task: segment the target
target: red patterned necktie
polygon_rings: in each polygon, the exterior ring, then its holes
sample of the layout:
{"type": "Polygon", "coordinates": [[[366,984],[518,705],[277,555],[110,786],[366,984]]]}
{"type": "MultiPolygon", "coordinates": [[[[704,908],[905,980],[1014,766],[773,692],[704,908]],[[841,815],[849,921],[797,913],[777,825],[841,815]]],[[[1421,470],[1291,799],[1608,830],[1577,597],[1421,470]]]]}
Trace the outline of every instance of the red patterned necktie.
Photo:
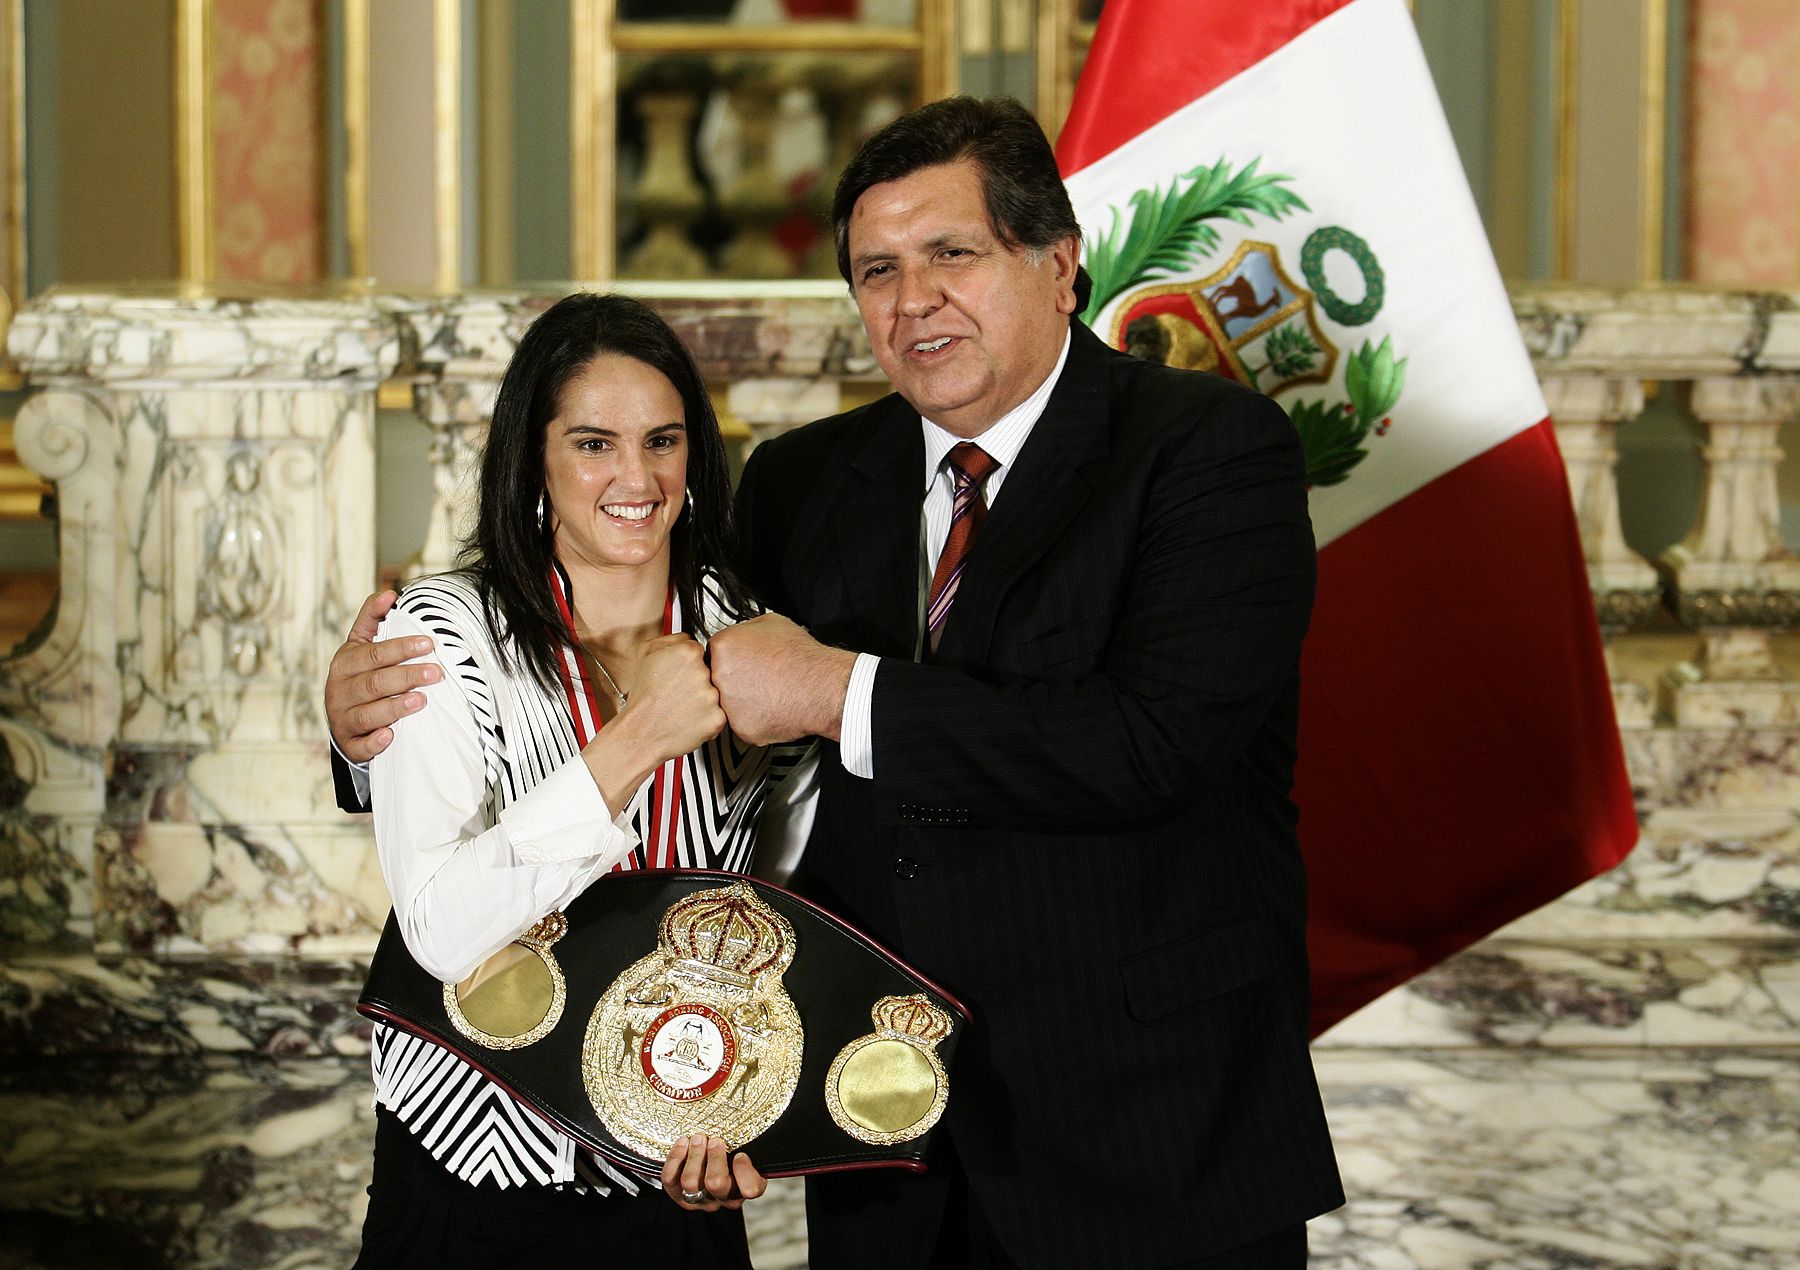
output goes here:
{"type": "Polygon", "coordinates": [[[987,511],[983,490],[984,481],[1000,465],[975,443],[963,442],[952,448],[947,458],[954,484],[952,512],[947,536],[933,576],[926,612],[927,641],[930,651],[937,651],[942,625],[955,597],[966,558],[987,511]]]}

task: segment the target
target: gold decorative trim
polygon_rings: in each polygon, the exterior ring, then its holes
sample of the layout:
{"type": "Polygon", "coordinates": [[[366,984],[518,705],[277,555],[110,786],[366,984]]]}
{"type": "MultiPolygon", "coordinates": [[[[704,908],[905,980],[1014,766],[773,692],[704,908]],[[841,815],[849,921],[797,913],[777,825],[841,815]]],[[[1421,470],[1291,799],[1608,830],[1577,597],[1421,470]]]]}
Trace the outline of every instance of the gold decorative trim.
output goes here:
{"type": "Polygon", "coordinates": [[[959,76],[953,0],[919,0],[918,25],[916,36],[921,59],[919,75],[921,101],[927,103],[956,93],[959,76]]]}
{"type": "Polygon", "coordinates": [[[570,141],[572,264],[577,279],[600,282],[612,278],[615,267],[615,218],[616,152],[615,103],[617,64],[615,45],[605,37],[612,31],[615,14],[613,0],[570,0],[571,29],[570,106],[570,141]]]}
{"type": "Polygon", "coordinates": [[[461,243],[461,0],[435,0],[433,20],[434,86],[433,96],[435,136],[434,175],[436,242],[436,287],[441,291],[456,291],[461,281],[460,247],[461,243]]]}
{"type": "Polygon", "coordinates": [[[178,269],[184,283],[203,284],[216,274],[215,206],[212,156],[210,34],[211,4],[206,0],[175,0],[175,144],[178,269]]]}
{"type": "Polygon", "coordinates": [[[617,53],[724,53],[933,52],[941,59],[944,54],[934,46],[941,40],[954,58],[954,42],[950,37],[950,0],[921,0],[919,28],[869,27],[858,24],[828,21],[790,22],[764,27],[687,23],[618,23],[611,28],[611,46],[617,53]]]}
{"type": "Polygon", "coordinates": [[[1561,0],[1558,13],[1556,106],[1557,110],[1556,175],[1552,237],[1552,277],[1557,280],[1568,280],[1572,275],[1576,206],[1576,144],[1579,36],[1579,0],[1561,0]]]}
{"type": "MultiPolygon", "coordinates": [[[[534,955],[550,976],[551,996],[540,1019],[526,1031],[511,1035],[490,1034],[467,1018],[462,1008],[460,984],[444,983],[442,1000],[449,1020],[462,1035],[488,1048],[499,1050],[513,1050],[526,1047],[549,1034],[559,1022],[566,1006],[567,988],[565,976],[551,948],[568,930],[566,915],[554,910],[495,956],[505,955],[515,945],[534,955]]],[[[480,973],[479,969],[464,982],[472,982],[480,973]]],[[[489,958],[482,963],[487,966],[494,958],[489,958]]]]}
{"type": "Polygon", "coordinates": [[[1075,0],[1040,0],[1035,46],[1034,87],[1039,122],[1053,145],[1067,117],[1072,97],[1072,77],[1075,0]]]}
{"type": "Polygon", "coordinates": [[[352,279],[367,279],[370,274],[370,212],[369,189],[370,155],[370,27],[369,0],[343,0],[343,73],[345,149],[344,193],[344,226],[348,273],[352,279]]]}
{"type": "Polygon", "coordinates": [[[1642,282],[1653,283],[1663,280],[1663,235],[1666,215],[1664,182],[1667,136],[1668,0],[1645,0],[1640,109],[1640,156],[1639,275],[1642,282]]]}
{"type": "MultiPolygon", "coordinates": [[[[4,288],[9,307],[5,322],[0,324],[0,350],[4,347],[4,332],[10,324],[11,310],[24,302],[27,298],[27,224],[25,158],[26,135],[25,114],[25,65],[23,0],[5,0],[0,7],[5,64],[4,77],[6,124],[5,149],[5,177],[8,203],[5,222],[6,246],[4,288]]],[[[10,362],[1,351],[0,362],[10,362]]]]}
{"type": "Polygon", "coordinates": [[[414,394],[415,390],[414,380],[410,377],[384,380],[377,386],[377,409],[408,411],[413,410],[415,406],[414,394]]]}
{"type": "Polygon", "coordinates": [[[921,993],[903,997],[882,997],[870,1011],[876,1031],[847,1043],[834,1058],[825,1078],[825,1098],[829,1114],[843,1132],[864,1143],[883,1146],[912,1141],[930,1130],[941,1117],[948,1103],[949,1087],[947,1072],[935,1051],[936,1044],[952,1032],[953,1020],[921,993]],[[930,1080],[931,1096],[910,1120],[897,1123],[868,1115],[869,1107],[846,1105],[861,1102],[879,1108],[879,1115],[893,1116],[897,1096],[903,1114],[909,1100],[905,1084],[923,1085],[930,1080]]]}

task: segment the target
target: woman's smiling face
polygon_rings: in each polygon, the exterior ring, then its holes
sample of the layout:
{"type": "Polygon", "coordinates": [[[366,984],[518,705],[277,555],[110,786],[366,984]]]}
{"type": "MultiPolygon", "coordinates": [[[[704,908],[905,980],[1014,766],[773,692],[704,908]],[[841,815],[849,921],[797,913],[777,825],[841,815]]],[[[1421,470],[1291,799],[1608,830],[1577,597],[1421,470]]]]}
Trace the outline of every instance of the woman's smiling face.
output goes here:
{"type": "Polygon", "coordinates": [[[566,567],[637,567],[660,560],[667,567],[670,533],[684,505],[688,448],[684,406],[679,392],[665,375],[635,358],[605,353],[586,364],[565,385],[545,436],[545,485],[557,559],[566,567]]]}

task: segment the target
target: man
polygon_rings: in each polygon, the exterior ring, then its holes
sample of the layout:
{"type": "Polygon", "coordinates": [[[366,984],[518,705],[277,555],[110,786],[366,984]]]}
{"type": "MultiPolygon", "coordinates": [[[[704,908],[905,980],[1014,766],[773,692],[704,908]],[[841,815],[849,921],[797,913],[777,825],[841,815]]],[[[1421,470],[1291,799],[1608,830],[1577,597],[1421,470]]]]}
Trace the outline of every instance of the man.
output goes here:
{"type": "MultiPolygon", "coordinates": [[[[969,1004],[975,1020],[959,1051],[941,1156],[924,1178],[871,1173],[814,1178],[808,1188],[813,1267],[1210,1267],[1302,1264],[1305,1220],[1343,1200],[1307,1048],[1304,882],[1291,799],[1300,647],[1310,608],[1314,566],[1300,443],[1284,413],[1264,398],[1216,377],[1153,366],[1111,351],[1076,321],[1079,231],[1047,141],[1018,104],[964,99],[929,104],[871,137],[844,173],[833,208],[839,260],[894,396],[770,441],[752,454],[738,496],[747,570],[773,614],[721,633],[710,644],[714,678],[734,729],[748,740],[824,737],[817,816],[795,887],[873,933],[969,1004]]],[[[350,671],[385,659],[352,643],[333,666],[334,731],[356,748],[406,704],[371,701],[403,685],[350,671]]]]}

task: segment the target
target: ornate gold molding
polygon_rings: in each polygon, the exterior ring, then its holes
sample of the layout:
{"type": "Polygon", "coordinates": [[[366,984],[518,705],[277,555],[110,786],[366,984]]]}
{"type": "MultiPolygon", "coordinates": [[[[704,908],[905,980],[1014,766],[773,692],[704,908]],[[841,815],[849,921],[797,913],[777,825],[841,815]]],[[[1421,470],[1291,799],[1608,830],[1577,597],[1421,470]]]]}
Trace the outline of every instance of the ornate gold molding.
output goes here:
{"type": "Polygon", "coordinates": [[[617,68],[616,46],[611,39],[615,15],[614,0],[570,0],[571,29],[570,104],[570,149],[572,260],[574,276],[585,281],[608,281],[615,273],[616,94],[617,68]]]}
{"type": "Polygon", "coordinates": [[[1667,139],[1668,0],[1645,0],[1640,101],[1640,151],[1639,278],[1644,283],[1659,282],[1663,275],[1663,232],[1666,212],[1664,182],[1667,139]]]}
{"type": "Polygon", "coordinates": [[[1557,31],[1556,129],[1554,211],[1552,242],[1552,277],[1558,280],[1568,280],[1572,273],[1575,229],[1577,153],[1576,140],[1579,61],[1579,0],[1560,0],[1557,31]]]}
{"type": "Polygon", "coordinates": [[[434,216],[436,232],[436,286],[443,291],[455,291],[461,283],[461,145],[462,141],[461,80],[461,0],[435,0],[433,18],[434,80],[433,96],[435,139],[434,168],[434,216]]]}
{"type": "Polygon", "coordinates": [[[1092,46],[1096,24],[1077,21],[1077,0],[1042,0],[1039,11],[1035,56],[1035,86],[1038,119],[1054,144],[1070,110],[1077,73],[1077,51],[1092,46]]]}
{"type": "Polygon", "coordinates": [[[956,93],[958,81],[958,53],[954,23],[953,0],[920,0],[917,35],[921,59],[919,83],[922,102],[928,102],[956,93]]]}
{"type": "Polygon", "coordinates": [[[211,6],[208,0],[175,0],[175,127],[178,269],[183,282],[202,285],[216,274],[216,216],[212,160],[210,32],[211,6]]]}
{"type": "Polygon", "coordinates": [[[352,279],[367,279],[370,274],[369,242],[370,238],[369,177],[370,151],[370,26],[369,0],[343,0],[343,103],[345,158],[344,185],[344,224],[348,272],[352,279]]]}

